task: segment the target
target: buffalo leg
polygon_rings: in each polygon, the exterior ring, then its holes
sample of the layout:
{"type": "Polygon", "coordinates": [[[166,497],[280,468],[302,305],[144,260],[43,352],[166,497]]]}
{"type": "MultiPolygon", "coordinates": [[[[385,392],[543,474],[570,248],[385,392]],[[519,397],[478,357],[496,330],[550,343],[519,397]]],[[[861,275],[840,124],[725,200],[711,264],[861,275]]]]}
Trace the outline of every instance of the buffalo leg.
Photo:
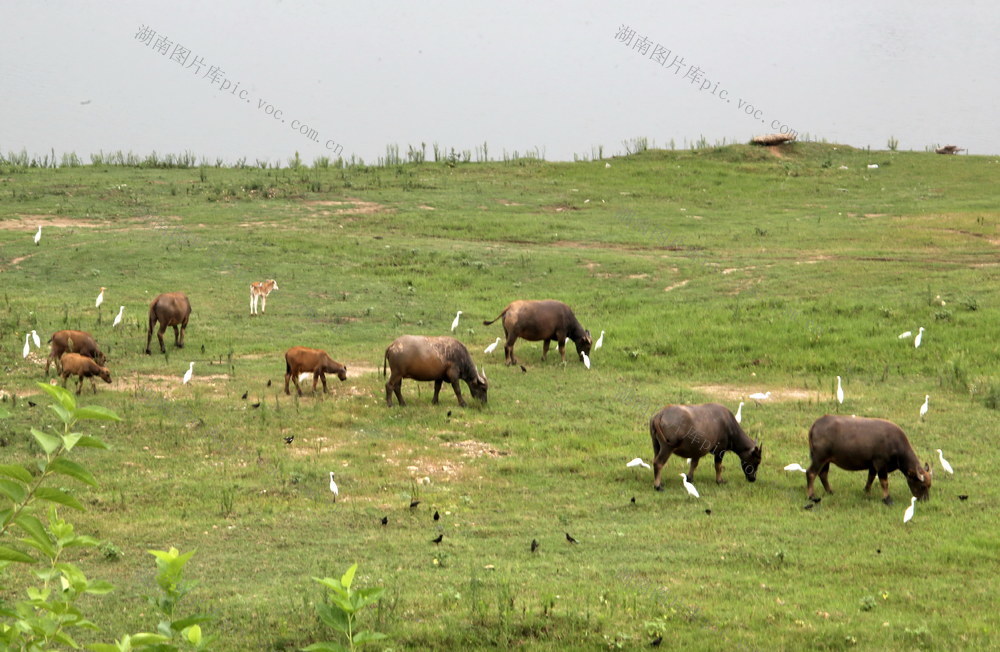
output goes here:
{"type": "Polygon", "coordinates": [[[392,407],[392,394],[394,393],[400,406],[406,406],[401,393],[401,386],[402,378],[392,374],[386,384],[386,398],[388,407],[392,407]]]}
{"type": "MultiPolygon", "coordinates": [[[[458,378],[451,383],[457,398],[458,402],[461,407],[466,407],[466,402],[462,396],[458,378]]],[[[439,386],[436,384],[436,388],[439,386]]]]}
{"type": "Polygon", "coordinates": [[[185,320],[181,323],[180,328],[180,337],[178,345],[177,344],[178,348],[184,348],[186,329],[188,322],[187,317],[185,320]]]}
{"type": "Polygon", "coordinates": [[[715,464],[716,480],[717,484],[722,484],[726,482],[722,476],[723,464],[723,454],[716,454],[714,457],[715,464]]]}
{"type": "Polygon", "coordinates": [[[692,457],[689,464],[688,475],[688,481],[693,483],[693,477],[695,469],[698,467],[700,461],[700,457],[692,457]]]}
{"type": "Polygon", "coordinates": [[[509,336],[504,346],[506,366],[510,366],[518,363],[513,353],[513,348],[517,338],[515,337],[511,338],[509,336]]]}
{"type": "Polygon", "coordinates": [[[830,468],[830,464],[828,461],[819,472],[819,476],[822,483],[825,491],[829,494],[833,493],[832,489],[829,484],[828,479],[828,475],[830,468]]]}
{"type": "Polygon", "coordinates": [[[671,454],[671,450],[664,445],[662,445],[653,460],[654,484],[654,489],[658,491],[662,491],[661,473],[664,466],[668,460],[671,454]]]}
{"type": "Polygon", "coordinates": [[[545,361],[549,350],[550,345],[550,341],[548,340],[544,340],[543,343],[542,361],[545,361]]]}
{"type": "Polygon", "coordinates": [[[868,471],[868,475],[866,484],[864,488],[865,493],[870,493],[871,488],[874,480],[876,476],[876,471],[874,467],[870,467],[868,471]]]}
{"type": "Polygon", "coordinates": [[[161,324],[157,332],[158,341],[161,349],[161,353],[165,353],[165,348],[163,335],[165,332],[167,327],[165,324],[161,324]]]}
{"type": "MultiPolygon", "coordinates": [[[[285,375],[285,391],[286,395],[290,395],[289,384],[290,380],[293,376],[290,370],[285,375]]],[[[297,382],[296,385],[297,387],[297,382]]]]}
{"type": "Polygon", "coordinates": [[[888,471],[884,468],[878,470],[877,475],[878,475],[883,495],[883,503],[887,505],[893,505],[893,500],[889,493],[888,471]]]}
{"type": "Polygon", "coordinates": [[[439,393],[442,386],[443,382],[442,380],[434,380],[434,392],[432,400],[432,404],[434,405],[438,404],[439,400],[439,393]]]}
{"type": "MultiPolygon", "coordinates": [[[[323,386],[323,390],[324,394],[328,393],[328,388],[325,376],[325,373],[321,371],[318,376],[321,381],[323,386]]],[[[316,380],[316,376],[314,376],[314,390],[315,392],[316,380]]]]}
{"type": "Polygon", "coordinates": [[[175,337],[175,347],[180,348],[184,347],[180,340],[180,331],[177,325],[172,326],[175,337]]]}

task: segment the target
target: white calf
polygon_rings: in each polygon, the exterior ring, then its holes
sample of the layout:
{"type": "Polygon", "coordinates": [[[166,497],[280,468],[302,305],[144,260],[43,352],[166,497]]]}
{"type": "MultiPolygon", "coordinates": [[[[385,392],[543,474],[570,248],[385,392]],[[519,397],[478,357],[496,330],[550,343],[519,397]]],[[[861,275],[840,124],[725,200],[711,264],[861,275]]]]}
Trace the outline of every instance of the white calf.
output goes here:
{"type": "Polygon", "coordinates": [[[261,298],[261,312],[266,312],[266,298],[271,291],[279,289],[274,278],[263,282],[252,282],[250,286],[250,315],[258,314],[257,309],[257,299],[261,298]]]}

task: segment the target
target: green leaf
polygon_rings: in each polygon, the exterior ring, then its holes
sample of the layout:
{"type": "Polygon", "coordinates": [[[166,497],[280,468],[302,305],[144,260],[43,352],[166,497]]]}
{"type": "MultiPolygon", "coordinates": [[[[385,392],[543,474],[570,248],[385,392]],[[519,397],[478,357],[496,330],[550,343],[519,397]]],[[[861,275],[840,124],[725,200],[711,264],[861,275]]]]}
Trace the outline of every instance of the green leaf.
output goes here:
{"type": "Polygon", "coordinates": [[[346,634],[350,631],[349,620],[346,614],[341,610],[326,604],[318,604],[316,608],[318,615],[323,623],[339,632],[346,634]]]}
{"type": "Polygon", "coordinates": [[[107,450],[110,448],[103,441],[96,437],[84,435],[77,441],[76,446],[81,447],[97,448],[107,450]]]}
{"type": "Polygon", "coordinates": [[[0,560],[24,563],[34,563],[36,560],[24,553],[4,546],[0,546],[0,560]]]}
{"type": "Polygon", "coordinates": [[[350,590],[351,585],[357,569],[358,564],[355,563],[347,570],[341,579],[341,584],[345,589],[350,590]]]}
{"type": "Polygon", "coordinates": [[[176,631],[181,631],[191,626],[211,621],[213,617],[205,614],[198,614],[170,622],[170,628],[176,631]]]}
{"type": "Polygon", "coordinates": [[[61,406],[67,410],[72,410],[76,408],[76,400],[72,393],[68,390],[57,385],[51,385],[48,383],[36,382],[36,385],[59,402],[61,406]]]}
{"type": "Polygon", "coordinates": [[[62,442],[61,438],[41,431],[35,428],[31,428],[31,433],[47,455],[51,455],[53,453],[61,446],[62,442]]]}
{"type": "Polygon", "coordinates": [[[360,589],[356,593],[357,598],[355,602],[357,610],[379,601],[385,590],[383,587],[373,587],[372,588],[360,589]]]}
{"type": "Polygon", "coordinates": [[[92,474],[79,464],[68,459],[62,458],[58,458],[49,465],[49,470],[71,477],[91,486],[97,487],[97,482],[92,474]]]}
{"type": "Polygon", "coordinates": [[[202,639],[202,634],[200,626],[194,625],[187,628],[182,631],[182,635],[192,644],[196,646],[199,645],[202,639]]]}
{"type": "Polygon", "coordinates": [[[90,582],[85,592],[91,594],[100,595],[109,593],[115,590],[115,586],[109,582],[102,580],[97,580],[90,582]]]}
{"type": "Polygon", "coordinates": [[[159,634],[149,633],[139,633],[132,636],[132,642],[136,645],[150,645],[158,643],[166,643],[170,638],[159,634]]]}
{"type": "Polygon", "coordinates": [[[0,494],[10,499],[13,503],[18,504],[22,503],[27,495],[27,489],[19,482],[5,478],[0,478],[0,494]]]}
{"type": "Polygon", "coordinates": [[[48,407],[54,411],[63,423],[68,426],[73,423],[73,417],[71,412],[65,408],[59,405],[52,404],[48,407]]]}
{"type": "Polygon", "coordinates": [[[313,644],[303,649],[304,652],[349,652],[347,647],[340,643],[336,642],[323,642],[313,644]]]}
{"type": "Polygon", "coordinates": [[[47,487],[39,487],[35,492],[35,497],[51,502],[64,505],[81,511],[85,511],[82,505],[71,495],[61,490],[47,487]]]}
{"type": "Polygon", "coordinates": [[[100,406],[86,406],[75,409],[74,416],[78,419],[113,421],[122,421],[122,418],[118,416],[115,412],[107,408],[100,406]]]}
{"type": "Polygon", "coordinates": [[[52,544],[49,534],[39,519],[29,514],[21,513],[15,521],[16,525],[30,536],[31,545],[47,556],[51,558],[55,556],[55,550],[52,544]]]}
{"type": "Polygon", "coordinates": [[[23,467],[19,465],[9,464],[0,464],[0,475],[6,476],[20,481],[26,484],[30,483],[34,477],[23,467]]]}
{"type": "Polygon", "coordinates": [[[365,630],[365,631],[358,632],[353,635],[353,642],[356,646],[380,640],[386,639],[387,635],[382,633],[365,630]]]}

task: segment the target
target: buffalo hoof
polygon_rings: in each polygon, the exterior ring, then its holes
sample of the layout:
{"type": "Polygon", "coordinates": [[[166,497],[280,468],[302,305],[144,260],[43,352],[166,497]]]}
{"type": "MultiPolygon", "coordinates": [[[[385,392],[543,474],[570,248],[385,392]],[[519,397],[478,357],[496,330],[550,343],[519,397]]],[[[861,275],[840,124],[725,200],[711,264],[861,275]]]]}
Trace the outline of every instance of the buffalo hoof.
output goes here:
{"type": "Polygon", "coordinates": [[[894,502],[890,495],[888,496],[883,499],[883,503],[888,506],[892,505],[894,502]]]}
{"type": "Polygon", "coordinates": [[[716,483],[717,481],[717,484],[721,485],[726,483],[726,480],[723,478],[717,478],[716,483]]]}
{"type": "Polygon", "coordinates": [[[654,490],[658,491],[662,491],[663,489],[661,485],[654,485],[654,490]]]}

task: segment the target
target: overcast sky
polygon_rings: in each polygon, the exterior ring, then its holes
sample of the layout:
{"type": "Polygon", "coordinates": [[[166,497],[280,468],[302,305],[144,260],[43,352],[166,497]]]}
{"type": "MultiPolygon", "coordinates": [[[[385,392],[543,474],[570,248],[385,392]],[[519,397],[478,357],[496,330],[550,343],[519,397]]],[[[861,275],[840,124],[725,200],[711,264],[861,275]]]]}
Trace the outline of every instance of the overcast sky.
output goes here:
{"type": "Polygon", "coordinates": [[[445,149],[472,150],[486,142],[492,158],[511,151],[539,150],[550,160],[570,160],[603,145],[606,155],[623,151],[622,140],[643,136],[660,146],[697,140],[746,142],[753,135],[788,129],[832,142],[883,149],[892,135],[904,150],[953,143],[980,154],[1000,154],[996,109],[1000,104],[1000,4],[991,1],[949,3],[904,0],[827,2],[708,2],[691,0],[620,3],[587,1],[421,2],[353,2],[259,1],[85,3],[14,0],[0,6],[0,152],[56,153],[125,150],[139,154],[191,152],[208,158],[286,160],[297,151],[307,163],[321,155],[354,155],[373,162],[391,144],[439,143],[445,149]],[[144,41],[135,37],[143,28],[156,33],[144,41]]]}

